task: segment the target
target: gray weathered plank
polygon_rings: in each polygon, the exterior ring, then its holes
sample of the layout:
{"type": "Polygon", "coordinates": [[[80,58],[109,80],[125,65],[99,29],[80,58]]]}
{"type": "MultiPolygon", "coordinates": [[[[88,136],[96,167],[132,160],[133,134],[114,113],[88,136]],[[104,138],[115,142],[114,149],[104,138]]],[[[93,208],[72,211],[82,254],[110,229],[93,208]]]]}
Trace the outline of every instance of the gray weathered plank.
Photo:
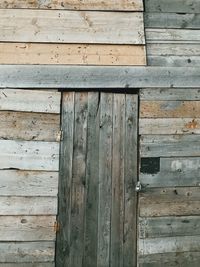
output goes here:
{"type": "Polygon", "coordinates": [[[0,207],[1,205],[0,215],[56,215],[57,213],[57,198],[55,197],[0,197],[0,207]]]}
{"type": "Polygon", "coordinates": [[[111,194],[112,162],[112,141],[113,127],[112,123],[113,119],[113,107],[112,109],[113,101],[113,95],[110,93],[101,93],[100,112],[100,125],[99,148],[99,196],[98,219],[98,237],[97,260],[97,266],[100,267],[100,266],[109,267],[110,263],[110,247],[111,239],[110,241],[111,221],[111,194]]]}
{"type": "Polygon", "coordinates": [[[174,67],[187,67],[191,66],[192,67],[196,67],[200,66],[200,56],[186,56],[188,55],[180,56],[173,56],[169,55],[171,56],[148,56],[148,65],[151,66],[155,66],[174,67]]]}
{"type": "Polygon", "coordinates": [[[54,252],[55,246],[54,242],[5,242],[1,242],[0,245],[0,263],[14,263],[41,262],[50,262],[54,261],[54,252]]]}
{"type": "Polygon", "coordinates": [[[55,267],[55,263],[53,262],[39,262],[41,263],[37,262],[39,263],[0,263],[0,267],[55,267]]]}
{"type": "Polygon", "coordinates": [[[139,221],[139,238],[155,238],[179,236],[200,236],[200,216],[182,216],[178,217],[156,217],[152,218],[150,217],[144,218],[140,218],[139,221]]]}
{"type": "Polygon", "coordinates": [[[15,111],[35,112],[46,113],[60,113],[60,99],[61,95],[59,92],[39,90],[32,90],[0,89],[0,110],[15,111]]]}
{"type": "Polygon", "coordinates": [[[176,68],[170,67],[166,68],[154,67],[112,67],[74,66],[47,66],[43,65],[39,66],[25,66],[21,65],[17,66],[9,65],[2,65],[0,68],[0,87],[3,88],[7,87],[10,88],[57,88],[72,89],[85,88],[89,89],[94,88],[143,88],[154,87],[158,88],[163,87],[168,88],[173,87],[184,88],[191,87],[199,88],[200,80],[200,68],[184,67],[176,68]]]}
{"type": "Polygon", "coordinates": [[[85,11],[70,11],[48,10],[48,13],[44,10],[40,10],[6,9],[0,9],[0,15],[1,19],[0,28],[0,41],[17,42],[35,42],[58,43],[85,43],[130,44],[144,44],[145,42],[144,37],[143,14],[138,12],[130,12],[126,13],[120,12],[107,12],[85,11]]]}
{"type": "Polygon", "coordinates": [[[0,170],[0,195],[3,196],[57,196],[58,188],[58,172],[33,171],[8,170],[0,170]]]}
{"type": "Polygon", "coordinates": [[[0,159],[0,169],[7,169],[11,168],[27,170],[39,170],[58,171],[59,153],[59,143],[51,142],[29,141],[22,141],[4,140],[0,140],[0,152],[1,150],[0,159]]]}
{"type": "Polygon", "coordinates": [[[161,158],[160,161],[160,169],[161,170],[156,173],[152,174],[146,173],[142,173],[140,170],[139,178],[141,182],[149,187],[154,187],[187,186],[199,186],[200,184],[200,158],[198,157],[188,157],[186,158],[161,158]]]}
{"type": "Polygon", "coordinates": [[[55,236],[54,225],[56,218],[55,216],[0,216],[0,230],[1,242],[8,241],[6,242],[17,241],[51,241],[55,240],[55,236]]]}
{"type": "Polygon", "coordinates": [[[19,140],[24,140],[29,141],[27,140],[47,141],[52,142],[50,141],[55,141],[55,142],[60,140],[60,115],[54,114],[35,113],[25,112],[20,112],[0,111],[0,139],[19,140]]]}
{"type": "Polygon", "coordinates": [[[141,157],[180,157],[184,155],[184,157],[191,157],[200,156],[200,146],[199,137],[194,135],[153,135],[147,136],[149,135],[143,135],[140,140],[141,146],[141,157]]]}

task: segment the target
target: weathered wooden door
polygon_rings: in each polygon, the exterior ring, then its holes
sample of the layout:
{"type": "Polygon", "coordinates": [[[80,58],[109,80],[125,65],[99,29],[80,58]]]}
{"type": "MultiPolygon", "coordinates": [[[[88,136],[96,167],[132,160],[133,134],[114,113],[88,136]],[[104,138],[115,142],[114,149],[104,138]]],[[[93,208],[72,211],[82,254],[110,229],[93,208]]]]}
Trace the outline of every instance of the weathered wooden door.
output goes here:
{"type": "Polygon", "coordinates": [[[63,94],[62,107],[62,118],[63,140],[61,146],[61,155],[59,197],[59,213],[58,220],[60,227],[57,237],[57,253],[56,257],[57,267],[136,267],[136,246],[137,196],[135,192],[135,185],[137,181],[137,131],[138,109],[138,96],[130,94],[104,93],[94,92],[67,92],[63,94]]]}

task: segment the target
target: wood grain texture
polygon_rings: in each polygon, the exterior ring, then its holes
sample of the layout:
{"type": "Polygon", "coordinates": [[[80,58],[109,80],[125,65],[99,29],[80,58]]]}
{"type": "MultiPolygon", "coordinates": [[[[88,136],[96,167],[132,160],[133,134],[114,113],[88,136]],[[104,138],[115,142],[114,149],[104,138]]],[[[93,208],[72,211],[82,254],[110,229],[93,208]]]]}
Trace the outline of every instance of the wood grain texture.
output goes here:
{"type": "Polygon", "coordinates": [[[136,12],[132,13],[112,12],[78,11],[66,11],[50,10],[47,12],[43,10],[32,10],[14,9],[16,10],[8,9],[5,10],[1,9],[0,12],[1,21],[0,26],[0,41],[17,42],[36,42],[59,43],[85,43],[130,44],[144,44],[145,42],[144,38],[143,19],[142,13],[136,12]]]}
{"type": "Polygon", "coordinates": [[[146,55],[145,46],[141,45],[105,45],[77,44],[47,44],[39,43],[41,44],[33,43],[0,43],[0,64],[58,64],[81,65],[146,65],[146,55]]]}
{"type": "Polygon", "coordinates": [[[165,43],[161,44],[152,43],[148,44],[147,49],[148,56],[189,56],[200,56],[200,46],[197,44],[192,44],[186,43],[181,44],[165,43]]]}
{"type": "Polygon", "coordinates": [[[199,68],[185,67],[176,68],[170,67],[166,68],[154,67],[110,67],[106,66],[102,67],[84,66],[47,66],[43,65],[39,66],[27,66],[21,65],[17,66],[11,65],[0,65],[0,88],[52,88],[75,89],[84,88],[88,89],[118,88],[144,88],[149,87],[158,88],[162,87],[167,88],[173,87],[182,88],[199,88],[200,78],[200,72],[199,68]]]}
{"type": "Polygon", "coordinates": [[[59,92],[39,90],[32,90],[0,89],[0,110],[11,111],[35,112],[44,113],[60,113],[60,99],[61,95],[59,92]]]}
{"type": "Polygon", "coordinates": [[[148,56],[148,65],[151,66],[156,66],[173,67],[187,67],[191,66],[196,67],[200,66],[200,56],[190,56],[184,55],[186,56],[148,56]]]}
{"type": "Polygon", "coordinates": [[[60,115],[54,114],[34,113],[20,112],[0,111],[0,139],[18,140],[22,140],[29,141],[29,140],[53,142],[60,141],[60,115]]]}
{"type": "Polygon", "coordinates": [[[56,218],[55,216],[0,216],[0,230],[1,242],[8,241],[6,242],[17,241],[51,241],[55,240],[55,236],[54,225],[56,218]]]}
{"type": "Polygon", "coordinates": [[[57,9],[78,10],[107,10],[134,11],[142,11],[143,9],[143,4],[142,0],[107,0],[106,2],[91,0],[83,0],[85,1],[79,0],[50,0],[46,1],[40,0],[6,0],[0,3],[0,8],[29,8],[50,9],[57,9]]]}
{"type": "Polygon", "coordinates": [[[0,195],[3,196],[57,196],[58,188],[58,172],[33,171],[8,170],[0,170],[0,195]]]}
{"type": "Polygon", "coordinates": [[[0,263],[0,267],[55,267],[55,263],[53,262],[39,262],[41,263],[37,262],[39,263],[0,263]]]}
{"type": "Polygon", "coordinates": [[[0,152],[1,150],[0,159],[1,157],[0,164],[0,169],[7,169],[11,168],[27,170],[39,170],[58,171],[59,153],[59,143],[52,142],[28,141],[0,140],[0,152]]]}

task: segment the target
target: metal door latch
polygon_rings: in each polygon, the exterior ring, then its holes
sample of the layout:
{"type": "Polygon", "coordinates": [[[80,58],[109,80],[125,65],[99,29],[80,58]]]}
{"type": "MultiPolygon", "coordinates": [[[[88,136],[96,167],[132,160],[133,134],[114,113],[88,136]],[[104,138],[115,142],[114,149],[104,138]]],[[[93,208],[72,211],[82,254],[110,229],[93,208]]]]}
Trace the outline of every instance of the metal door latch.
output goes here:
{"type": "Polygon", "coordinates": [[[142,185],[140,181],[138,181],[136,185],[135,190],[137,192],[141,192],[142,190],[142,185]]]}

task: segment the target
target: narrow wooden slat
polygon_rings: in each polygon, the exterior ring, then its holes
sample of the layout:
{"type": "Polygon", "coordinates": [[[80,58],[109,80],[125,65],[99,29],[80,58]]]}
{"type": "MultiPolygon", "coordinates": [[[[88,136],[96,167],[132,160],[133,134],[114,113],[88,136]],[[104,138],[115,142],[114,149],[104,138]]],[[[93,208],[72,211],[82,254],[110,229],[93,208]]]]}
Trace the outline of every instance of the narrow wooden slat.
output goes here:
{"type": "Polygon", "coordinates": [[[56,215],[57,213],[57,198],[55,197],[0,197],[0,207],[1,205],[0,215],[56,215]]]}
{"type": "Polygon", "coordinates": [[[181,156],[188,157],[196,157],[200,156],[200,148],[199,137],[194,135],[153,135],[147,136],[143,135],[140,140],[141,144],[141,157],[183,157],[181,156]]]}
{"type": "Polygon", "coordinates": [[[85,11],[68,11],[48,10],[48,13],[44,10],[32,10],[14,9],[16,10],[8,9],[0,9],[0,15],[1,19],[0,28],[0,40],[6,42],[35,42],[58,43],[85,43],[130,44],[144,44],[145,42],[144,38],[143,19],[142,13],[133,12],[129,12],[125,14],[121,12],[107,12],[85,11]]]}
{"type": "Polygon", "coordinates": [[[123,258],[123,243],[124,235],[123,237],[124,231],[123,223],[124,213],[124,162],[125,150],[124,146],[125,128],[125,94],[114,94],[113,99],[113,133],[112,168],[112,201],[111,224],[111,249],[110,253],[111,257],[110,262],[110,266],[115,267],[122,267],[124,259],[123,258]]]}
{"type": "Polygon", "coordinates": [[[77,44],[57,44],[17,43],[0,43],[0,64],[57,64],[80,65],[146,65],[146,55],[145,46],[141,45],[105,45],[77,44]]]}
{"type": "Polygon", "coordinates": [[[100,267],[100,266],[109,267],[110,263],[110,245],[111,213],[111,193],[112,161],[112,124],[113,112],[112,108],[113,102],[113,95],[110,93],[101,93],[100,114],[100,126],[99,149],[99,195],[98,218],[98,237],[97,260],[97,266],[100,267]]]}
{"type": "Polygon", "coordinates": [[[36,90],[4,89],[0,89],[0,110],[15,111],[33,112],[48,113],[60,113],[60,93],[52,91],[36,90]]]}
{"type": "Polygon", "coordinates": [[[138,100],[138,95],[131,95],[127,94],[126,97],[126,108],[125,143],[125,169],[124,173],[125,181],[124,189],[125,195],[124,201],[125,201],[124,205],[125,209],[124,214],[124,267],[132,266],[136,267],[136,251],[137,235],[136,231],[137,227],[137,195],[135,191],[135,187],[137,180],[137,148],[138,138],[137,134],[138,100]]]}
{"type": "Polygon", "coordinates": [[[59,184],[58,209],[59,207],[58,214],[58,221],[60,225],[60,230],[57,234],[56,257],[56,262],[57,266],[65,266],[65,265],[69,266],[70,235],[71,230],[70,226],[71,216],[71,194],[72,172],[73,150],[73,146],[74,124],[74,92],[70,92],[62,94],[62,119],[63,141],[61,142],[60,161],[60,175],[59,184]]]}
{"type": "Polygon", "coordinates": [[[56,114],[33,113],[21,112],[14,112],[0,111],[0,139],[19,140],[24,140],[29,141],[27,140],[48,141],[50,142],[55,141],[60,141],[60,116],[56,114]]]}
{"type": "Polygon", "coordinates": [[[57,196],[58,188],[58,172],[31,171],[9,170],[0,170],[0,195],[3,196],[57,196]]]}
{"type": "Polygon", "coordinates": [[[0,263],[0,267],[55,267],[55,263],[53,262],[39,262],[41,263],[37,262],[39,263],[0,263]]]}
{"type": "Polygon", "coordinates": [[[55,216],[0,216],[0,230],[1,242],[6,241],[10,241],[8,242],[15,241],[51,241],[55,240],[55,236],[54,225],[56,218],[55,216]]]}
{"type": "Polygon", "coordinates": [[[191,66],[192,67],[196,67],[200,66],[200,56],[190,56],[184,55],[186,56],[148,56],[148,65],[152,66],[156,66],[173,67],[187,67],[191,66]]]}
{"type": "Polygon", "coordinates": [[[53,0],[49,1],[33,0],[7,0],[0,3],[0,8],[34,8],[47,9],[51,9],[84,10],[111,10],[132,11],[142,11],[143,9],[143,4],[142,0],[108,0],[105,2],[98,1],[92,0],[83,0],[85,1],[77,0],[53,0]]]}
{"type": "Polygon", "coordinates": [[[58,171],[59,151],[59,144],[54,142],[21,141],[5,140],[0,140],[0,152],[1,150],[0,159],[0,169],[7,169],[11,168],[27,170],[39,170],[58,171]]]}
{"type": "MultiPolygon", "coordinates": [[[[140,238],[159,238],[163,237],[184,236],[200,236],[200,217],[198,216],[183,216],[179,217],[168,217],[140,218],[139,223],[139,234],[140,238]]],[[[164,242],[164,238],[163,239],[164,242]]]]}
{"type": "Polygon", "coordinates": [[[1,242],[0,245],[0,263],[19,263],[36,262],[34,263],[41,262],[52,262],[54,259],[54,252],[55,246],[54,242],[14,242],[16,243],[10,242],[1,242]]]}

